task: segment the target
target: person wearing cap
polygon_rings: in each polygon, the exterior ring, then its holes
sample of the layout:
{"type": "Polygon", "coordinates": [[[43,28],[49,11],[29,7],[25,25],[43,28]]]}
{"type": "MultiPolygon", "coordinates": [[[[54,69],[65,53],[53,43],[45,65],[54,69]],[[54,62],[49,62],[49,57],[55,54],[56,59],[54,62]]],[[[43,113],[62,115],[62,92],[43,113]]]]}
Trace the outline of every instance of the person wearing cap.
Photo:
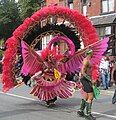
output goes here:
{"type": "Polygon", "coordinates": [[[90,48],[86,53],[86,57],[84,58],[82,67],[80,73],[81,77],[80,75],[80,81],[83,87],[84,93],[83,99],[82,99],[79,111],[77,113],[80,117],[84,117],[88,120],[96,120],[96,118],[92,116],[91,111],[92,106],[92,102],[94,97],[93,93],[93,89],[92,84],[93,86],[93,81],[91,80],[92,78],[92,65],[90,61],[93,55],[93,52],[90,48]],[[86,107],[86,113],[85,115],[84,110],[86,107]]]}

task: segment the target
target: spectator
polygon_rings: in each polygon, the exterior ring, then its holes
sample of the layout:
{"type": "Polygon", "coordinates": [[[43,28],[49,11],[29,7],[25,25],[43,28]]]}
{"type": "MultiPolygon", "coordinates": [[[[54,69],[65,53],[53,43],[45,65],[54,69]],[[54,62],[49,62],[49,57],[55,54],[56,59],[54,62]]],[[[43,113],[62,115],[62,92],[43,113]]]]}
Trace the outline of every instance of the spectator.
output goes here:
{"type": "Polygon", "coordinates": [[[102,81],[103,87],[104,90],[108,89],[110,80],[110,73],[109,60],[107,56],[104,56],[101,61],[100,66],[101,77],[102,81]]]}
{"type": "Polygon", "coordinates": [[[116,102],[116,90],[115,88],[114,94],[112,98],[112,104],[115,104],[116,102]]]}
{"type": "Polygon", "coordinates": [[[115,83],[116,86],[116,62],[114,62],[111,73],[111,80],[114,84],[115,83]]]}

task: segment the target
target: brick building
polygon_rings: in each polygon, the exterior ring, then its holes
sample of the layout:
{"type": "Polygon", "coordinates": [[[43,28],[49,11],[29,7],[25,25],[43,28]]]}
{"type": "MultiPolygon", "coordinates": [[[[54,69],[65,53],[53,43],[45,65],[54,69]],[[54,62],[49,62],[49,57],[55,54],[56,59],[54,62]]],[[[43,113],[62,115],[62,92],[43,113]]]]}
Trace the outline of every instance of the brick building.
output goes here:
{"type": "Polygon", "coordinates": [[[90,18],[94,26],[95,26],[100,37],[101,38],[103,38],[105,36],[110,36],[110,35],[112,36],[109,44],[109,49],[108,51],[111,56],[116,56],[116,0],[44,0],[46,1],[46,5],[49,5],[57,3],[59,5],[63,6],[67,6],[71,9],[73,9],[77,10],[86,16],[90,18]]]}

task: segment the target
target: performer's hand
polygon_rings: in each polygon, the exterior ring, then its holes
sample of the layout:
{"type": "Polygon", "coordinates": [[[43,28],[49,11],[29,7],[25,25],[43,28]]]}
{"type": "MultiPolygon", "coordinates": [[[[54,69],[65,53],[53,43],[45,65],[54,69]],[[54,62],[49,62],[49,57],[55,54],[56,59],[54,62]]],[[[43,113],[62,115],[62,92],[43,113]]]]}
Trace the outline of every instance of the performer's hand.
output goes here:
{"type": "Polygon", "coordinates": [[[79,81],[84,75],[81,73],[79,73],[79,81]]]}
{"type": "Polygon", "coordinates": [[[96,85],[96,81],[92,80],[92,85],[96,85]]]}
{"type": "Polygon", "coordinates": [[[76,82],[76,87],[80,89],[84,87],[83,86],[81,82],[76,82]]]}

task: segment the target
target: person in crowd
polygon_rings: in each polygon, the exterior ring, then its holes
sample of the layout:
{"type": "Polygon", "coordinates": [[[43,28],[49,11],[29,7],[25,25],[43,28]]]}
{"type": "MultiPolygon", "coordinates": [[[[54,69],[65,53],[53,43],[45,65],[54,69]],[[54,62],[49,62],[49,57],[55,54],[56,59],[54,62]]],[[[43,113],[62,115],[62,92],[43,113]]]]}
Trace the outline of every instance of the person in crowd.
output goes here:
{"type": "MultiPolygon", "coordinates": [[[[116,63],[115,61],[112,69],[111,78],[111,79],[115,84],[116,86],[116,63]]],[[[115,88],[114,94],[112,98],[112,104],[115,104],[116,102],[116,90],[115,88]]]]}
{"type": "Polygon", "coordinates": [[[116,102],[116,90],[115,88],[114,94],[112,98],[112,104],[115,104],[116,102]]]}
{"type": "Polygon", "coordinates": [[[116,61],[112,62],[114,63],[112,67],[111,76],[111,80],[116,86],[116,61]]]}
{"type": "Polygon", "coordinates": [[[93,86],[92,88],[93,83],[92,78],[92,65],[90,61],[93,55],[93,51],[92,50],[88,50],[86,54],[86,57],[83,61],[83,63],[80,74],[81,76],[80,81],[83,87],[84,94],[83,98],[84,97],[81,101],[81,103],[79,111],[77,113],[80,117],[84,117],[88,120],[96,120],[95,116],[94,118],[93,115],[91,113],[92,104],[94,96],[93,91],[93,86]],[[86,107],[86,115],[84,114],[84,110],[86,107]]]}
{"type": "Polygon", "coordinates": [[[108,56],[103,56],[103,57],[100,64],[101,80],[102,78],[103,89],[106,90],[109,88],[110,76],[110,65],[109,61],[108,56]]]}

